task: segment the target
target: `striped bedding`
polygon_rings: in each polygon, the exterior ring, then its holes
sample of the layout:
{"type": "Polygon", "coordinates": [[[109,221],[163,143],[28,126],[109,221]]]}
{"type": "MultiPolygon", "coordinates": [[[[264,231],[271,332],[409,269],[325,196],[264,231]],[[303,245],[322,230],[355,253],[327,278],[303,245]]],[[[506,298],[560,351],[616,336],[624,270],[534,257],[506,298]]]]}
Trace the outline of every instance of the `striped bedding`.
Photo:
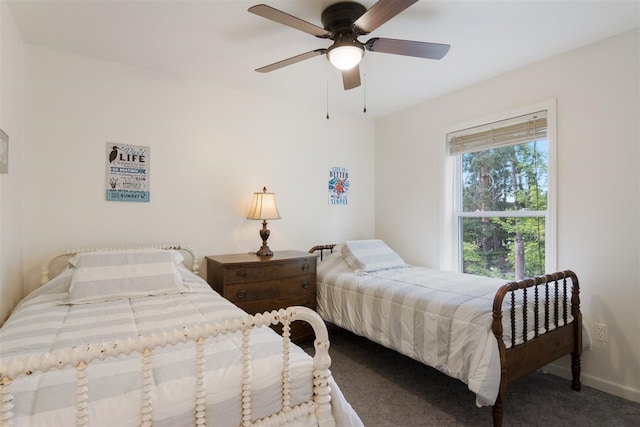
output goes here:
{"type": "MultiPolygon", "coordinates": [[[[477,406],[489,406],[495,404],[500,382],[500,362],[497,341],[491,330],[493,298],[497,290],[506,281],[415,266],[400,267],[356,274],[345,260],[340,250],[337,250],[318,265],[318,312],[323,319],[435,368],[452,377],[463,381],[475,393],[477,406]]],[[[508,349],[511,345],[511,329],[509,315],[503,315],[504,339],[508,349]]],[[[517,304],[516,328],[522,328],[522,306],[517,304]]],[[[527,318],[534,318],[529,304],[527,318]]],[[[531,329],[527,335],[532,338],[535,332],[531,329]]],[[[567,322],[573,321],[569,314],[567,322]]],[[[518,337],[516,344],[523,340],[518,337]]]]}
{"type": "MultiPolygon", "coordinates": [[[[199,277],[180,266],[179,271],[189,292],[75,305],[68,305],[68,295],[73,269],[68,269],[23,300],[0,330],[0,363],[14,357],[37,356],[57,349],[149,333],[161,329],[247,315],[243,311],[218,295],[199,277]]],[[[89,425],[123,426],[138,425],[140,416],[141,354],[135,353],[92,363],[87,370],[89,385],[89,425]]],[[[152,357],[153,373],[152,377],[153,423],[157,426],[194,426],[195,353],[192,342],[154,350],[152,357]]],[[[67,426],[75,424],[75,372],[71,367],[42,374],[38,372],[17,378],[12,385],[15,426],[67,426]]],[[[241,424],[241,334],[207,338],[205,352],[208,426],[237,426],[241,424]]],[[[251,331],[252,383],[252,415],[257,419],[278,411],[281,405],[282,339],[269,328],[259,328],[251,331]]],[[[292,405],[308,400],[312,393],[311,358],[297,346],[292,346],[290,361],[292,381],[292,405]]],[[[331,378],[332,409],[338,425],[361,425],[360,421],[331,378]]],[[[315,419],[309,419],[307,425],[313,425],[315,419]]]]}

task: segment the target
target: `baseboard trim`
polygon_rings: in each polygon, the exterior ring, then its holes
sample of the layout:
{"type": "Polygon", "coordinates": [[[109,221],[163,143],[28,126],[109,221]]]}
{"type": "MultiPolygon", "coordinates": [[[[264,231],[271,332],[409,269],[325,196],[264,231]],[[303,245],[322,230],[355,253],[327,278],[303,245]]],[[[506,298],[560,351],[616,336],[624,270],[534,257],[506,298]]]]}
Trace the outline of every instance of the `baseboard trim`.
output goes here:
{"type": "MultiPolygon", "coordinates": [[[[587,374],[581,373],[580,379],[582,384],[607,393],[635,402],[640,403],[640,390],[629,387],[619,384],[597,377],[592,376],[587,374]]],[[[565,366],[561,366],[553,363],[544,367],[544,371],[566,379],[571,379],[571,370],[565,366]]]]}

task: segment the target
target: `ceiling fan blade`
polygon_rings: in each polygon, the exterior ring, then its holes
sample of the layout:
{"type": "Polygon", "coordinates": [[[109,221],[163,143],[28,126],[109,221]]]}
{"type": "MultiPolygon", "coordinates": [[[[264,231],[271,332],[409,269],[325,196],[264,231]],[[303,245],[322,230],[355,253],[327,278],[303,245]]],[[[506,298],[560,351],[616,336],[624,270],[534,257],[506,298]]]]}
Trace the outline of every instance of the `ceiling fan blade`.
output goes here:
{"type": "Polygon", "coordinates": [[[372,38],[365,43],[365,47],[368,51],[385,53],[439,60],[443,58],[450,49],[450,45],[426,42],[404,40],[381,38],[372,38]]]}
{"type": "Polygon", "coordinates": [[[343,70],[342,73],[343,82],[344,90],[349,90],[357,87],[361,85],[360,74],[359,66],[358,65],[348,70],[343,70]]]}
{"type": "Polygon", "coordinates": [[[368,34],[400,13],[419,0],[379,0],[353,23],[358,30],[360,34],[368,34]]]}
{"type": "Polygon", "coordinates": [[[317,49],[312,51],[301,54],[278,62],[256,69],[255,71],[262,73],[270,72],[302,61],[313,57],[322,55],[326,53],[327,49],[317,49]]]}
{"type": "Polygon", "coordinates": [[[307,33],[320,38],[327,38],[331,35],[327,30],[296,17],[264,4],[259,4],[249,8],[248,11],[257,15],[307,33]]]}

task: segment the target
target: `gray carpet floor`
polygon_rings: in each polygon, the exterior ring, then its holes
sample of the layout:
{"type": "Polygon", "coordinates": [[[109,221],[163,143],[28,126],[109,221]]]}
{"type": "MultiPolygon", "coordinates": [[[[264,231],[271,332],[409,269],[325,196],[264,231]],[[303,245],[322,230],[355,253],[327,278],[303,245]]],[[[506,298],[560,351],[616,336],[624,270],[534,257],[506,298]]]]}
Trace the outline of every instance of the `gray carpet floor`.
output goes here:
{"type": "MultiPolygon", "coordinates": [[[[331,344],[332,374],[347,399],[359,415],[366,427],[463,426],[492,426],[491,407],[478,408],[475,404],[475,395],[467,389],[465,384],[411,359],[332,325],[328,325],[331,344]]],[[[583,385],[580,392],[571,391],[570,380],[536,371],[510,386],[507,393],[503,426],[640,426],[640,404],[605,393],[583,385]]]]}

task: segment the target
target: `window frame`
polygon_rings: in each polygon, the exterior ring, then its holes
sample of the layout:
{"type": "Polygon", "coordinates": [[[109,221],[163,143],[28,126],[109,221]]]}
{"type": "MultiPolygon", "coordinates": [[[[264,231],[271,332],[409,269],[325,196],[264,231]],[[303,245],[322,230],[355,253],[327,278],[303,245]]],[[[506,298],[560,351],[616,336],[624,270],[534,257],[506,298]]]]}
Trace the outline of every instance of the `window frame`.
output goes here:
{"type": "Polygon", "coordinates": [[[516,212],[512,211],[489,211],[476,214],[480,216],[522,216],[543,216],[545,220],[545,272],[556,271],[557,267],[557,108],[556,99],[499,113],[492,116],[478,118],[467,122],[455,124],[441,129],[440,134],[440,156],[443,167],[442,180],[440,187],[440,204],[442,208],[441,232],[439,237],[440,245],[440,269],[462,272],[462,251],[459,226],[461,217],[469,217],[475,214],[468,212],[461,216],[456,210],[457,206],[461,206],[462,191],[461,180],[461,155],[449,156],[447,134],[463,129],[470,128],[529,114],[543,110],[547,110],[547,133],[548,155],[547,162],[548,194],[546,215],[543,211],[516,212]]]}

